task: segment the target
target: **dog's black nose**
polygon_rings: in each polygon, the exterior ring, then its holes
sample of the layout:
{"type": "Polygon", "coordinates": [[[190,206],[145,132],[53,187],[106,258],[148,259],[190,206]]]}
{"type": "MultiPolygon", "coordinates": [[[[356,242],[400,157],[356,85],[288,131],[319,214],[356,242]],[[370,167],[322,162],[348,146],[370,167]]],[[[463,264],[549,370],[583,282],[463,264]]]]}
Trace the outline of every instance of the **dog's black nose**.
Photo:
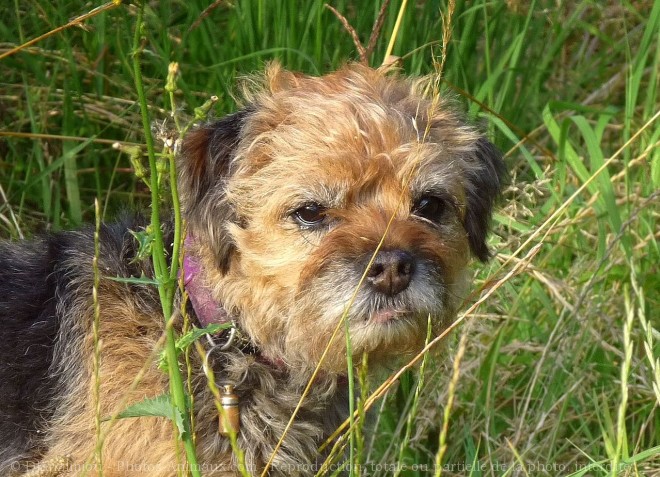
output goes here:
{"type": "Polygon", "coordinates": [[[407,288],[414,272],[415,262],[411,254],[402,250],[382,250],[377,255],[371,267],[367,273],[367,279],[371,285],[376,291],[389,296],[393,296],[401,292],[407,288]]]}

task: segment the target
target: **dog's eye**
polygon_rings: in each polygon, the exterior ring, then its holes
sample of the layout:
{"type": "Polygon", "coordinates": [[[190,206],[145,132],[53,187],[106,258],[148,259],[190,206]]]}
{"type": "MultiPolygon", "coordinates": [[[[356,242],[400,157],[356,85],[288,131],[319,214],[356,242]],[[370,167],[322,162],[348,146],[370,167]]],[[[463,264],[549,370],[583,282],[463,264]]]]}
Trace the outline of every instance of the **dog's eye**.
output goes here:
{"type": "Polygon", "coordinates": [[[422,197],[414,204],[412,212],[419,217],[423,218],[435,223],[439,223],[444,215],[445,209],[445,201],[439,197],[428,195],[422,197]]]}
{"type": "Polygon", "coordinates": [[[309,203],[295,210],[291,215],[294,220],[301,226],[306,227],[313,227],[322,224],[326,217],[326,208],[316,203],[309,203]]]}

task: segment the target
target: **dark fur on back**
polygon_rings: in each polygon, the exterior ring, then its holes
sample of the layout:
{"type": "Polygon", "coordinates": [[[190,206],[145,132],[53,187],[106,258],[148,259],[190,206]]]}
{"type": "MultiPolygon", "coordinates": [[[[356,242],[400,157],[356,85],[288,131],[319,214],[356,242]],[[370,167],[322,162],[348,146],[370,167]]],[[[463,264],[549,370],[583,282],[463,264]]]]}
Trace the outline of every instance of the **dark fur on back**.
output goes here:
{"type": "Polygon", "coordinates": [[[52,237],[41,241],[20,245],[0,245],[0,336],[0,363],[0,440],[0,470],[7,459],[2,456],[27,454],[39,436],[37,432],[52,415],[52,392],[57,380],[49,372],[55,340],[59,327],[59,321],[56,316],[56,299],[58,283],[61,283],[62,274],[55,271],[55,259],[64,246],[63,237],[52,237]]]}
{"type": "MultiPolygon", "coordinates": [[[[0,464],[0,475],[6,475],[9,467],[21,456],[29,459],[39,453],[48,422],[56,414],[57,398],[64,392],[68,373],[80,373],[75,369],[62,369],[52,357],[71,353],[65,346],[75,347],[82,337],[81,329],[61,329],[72,296],[81,296],[91,304],[93,278],[92,259],[94,255],[94,230],[88,228],[78,231],[52,234],[32,242],[14,243],[0,243],[0,358],[0,464]],[[65,334],[68,340],[58,339],[65,334]],[[75,293],[83,288],[84,293],[75,293]]],[[[136,243],[128,229],[139,230],[141,220],[124,220],[115,224],[102,226],[100,235],[101,249],[100,269],[105,276],[139,276],[143,270],[140,265],[130,265],[136,253],[136,243]]]]}

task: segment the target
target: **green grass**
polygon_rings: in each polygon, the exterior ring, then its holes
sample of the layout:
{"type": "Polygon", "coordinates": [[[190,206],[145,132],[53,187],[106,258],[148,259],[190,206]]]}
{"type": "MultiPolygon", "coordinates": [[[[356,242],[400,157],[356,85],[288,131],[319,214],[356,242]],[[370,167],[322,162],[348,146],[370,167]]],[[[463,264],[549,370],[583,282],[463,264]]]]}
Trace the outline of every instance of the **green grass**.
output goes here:
{"type": "MultiPolygon", "coordinates": [[[[491,296],[471,311],[447,342],[441,358],[428,354],[421,388],[416,373],[407,371],[375,406],[375,430],[359,428],[352,438],[352,461],[364,464],[361,475],[432,475],[433,462],[442,461],[442,475],[499,476],[528,475],[660,476],[660,348],[658,212],[660,181],[659,75],[660,69],[660,2],[651,0],[592,2],[476,1],[456,1],[441,93],[455,95],[505,152],[513,180],[496,215],[492,244],[499,254],[487,267],[476,267],[475,293],[465,309],[483,293],[491,296]]],[[[104,215],[149,203],[149,188],[135,174],[127,149],[145,142],[133,71],[133,38],[138,8],[122,4],[0,60],[0,237],[13,238],[94,221],[94,199],[99,198],[104,215]]],[[[277,57],[286,67],[318,75],[358,56],[349,35],[322,2],[241,0],[222,2],[202,15],[209,3],[195,0],[151,3],[145,8],[140,60],[150,118],[155,125],[169,119],[170,97],[164,90],[170,62],[177,61],[181,72],[174,98],[189,114],[217,94],[214,116],[235,110],[232,94],[235,76],[260,69],[266,61],[277,57]]],[[[441,55],[443,1],[409,2],[394,48],[408,75],[432,73],[434,57],[441,55]]],[[[63,25],[92,8],[83,2],[15,2],[5,7],[0,23],[0,54],[63,25]]],[[[366,43],[381,4],[340,0],[331,4],[345,15],[366,43]]],[[[371,63],[377,66],[383,59],[401,2],[392,0],[371,63]]]]}

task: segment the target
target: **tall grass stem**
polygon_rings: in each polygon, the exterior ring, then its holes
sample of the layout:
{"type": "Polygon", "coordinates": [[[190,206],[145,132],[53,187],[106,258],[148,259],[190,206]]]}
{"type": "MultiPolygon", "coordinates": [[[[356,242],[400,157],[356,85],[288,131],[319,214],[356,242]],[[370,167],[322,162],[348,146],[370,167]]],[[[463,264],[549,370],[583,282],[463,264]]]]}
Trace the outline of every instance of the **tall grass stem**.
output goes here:
{"type": "MultiPolygon", "coordinates": [[[[165,349],[170,381],[170,392],[172,397],[173,411],[181,416],[184,422],[184,431],[181,437],[186,453],[188,467],[193,477],[201,477],[196,455],[193,437],[190,432],[190,424],[184,385],[179,368],[175,332],[172,326],[173,312],[173,302],[177,282],[168,269],[166,259],[160,217],[160,186],[153,139],[146,98],[142,78],[140,56],[142,49],[141,43],[143,30],[146,26],[143,19],[145,5],[142,1],[138,7],[133,46],[133,66],[135,89],[138,96],[145,139],[149,161],[150,172],[151,206],[151,231],[153,235],[152,254],[153,265],[164,318],[166,323],[166,336],[165,349]]],[[[173,270],[178,266],[178,262],[173,261],[171,265],[173,270]]],[[[174,227],[180,227],[179,223],[174,227]]]]}

